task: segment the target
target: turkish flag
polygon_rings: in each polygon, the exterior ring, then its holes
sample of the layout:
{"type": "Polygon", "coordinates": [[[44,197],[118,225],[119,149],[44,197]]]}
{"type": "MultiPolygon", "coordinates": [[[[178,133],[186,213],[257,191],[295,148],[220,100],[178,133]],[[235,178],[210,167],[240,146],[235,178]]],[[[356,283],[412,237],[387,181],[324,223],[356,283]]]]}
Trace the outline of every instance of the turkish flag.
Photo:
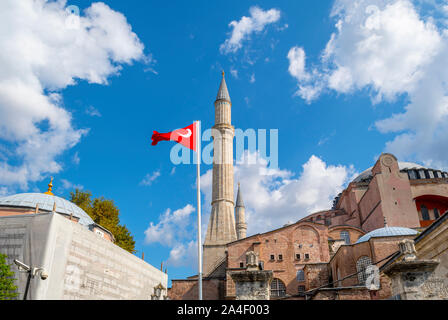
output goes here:
{"type": "Polygon", "coordinates": [[[160,133],[154,130],[152,137],[152,145],[155,146],[161,141],[174,141],[181,144],[186,147],[194,151],[197,151],[197,122],[194,123],[187,127],[180,129],[175,130],[167,133],[160,133]]]}

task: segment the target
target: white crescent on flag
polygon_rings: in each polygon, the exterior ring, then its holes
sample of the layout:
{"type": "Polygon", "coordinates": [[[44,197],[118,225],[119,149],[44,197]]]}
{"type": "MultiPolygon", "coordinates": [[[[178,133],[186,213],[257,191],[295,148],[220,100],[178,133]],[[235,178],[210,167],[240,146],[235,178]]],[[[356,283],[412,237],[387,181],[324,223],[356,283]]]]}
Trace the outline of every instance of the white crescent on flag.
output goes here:
{"type": "Polygon", "coordinates": [[[184,138],[190,138],[192,134],[192,131],[189,129],[185,129],[187,130],[187,134],[184,134],[178,133],[178,135],[184,138]]]}

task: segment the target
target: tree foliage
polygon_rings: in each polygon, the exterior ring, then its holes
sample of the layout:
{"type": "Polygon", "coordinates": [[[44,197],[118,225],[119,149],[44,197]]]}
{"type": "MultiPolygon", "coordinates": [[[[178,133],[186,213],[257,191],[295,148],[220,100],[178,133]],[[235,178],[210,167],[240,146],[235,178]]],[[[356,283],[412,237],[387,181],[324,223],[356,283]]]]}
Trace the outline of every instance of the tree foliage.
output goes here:
{"type": "Polygon", "coordinates": [[[0,300],[11,300],[15,299],[18,295],[17,290],[17,286],[14,285],[14,272],[10,270],[10,266],[6,262],[6,255],[0,253],[0,300]]]}
{"type": "Polygon", "coordinates": [[[108,200],[103,197],[92,199],[92,194],[88,191],[81,191],[76,188],[75,192],[71,192],[71,201],[77,205],[87,213],[94,221],[96,223],[107,229],[112,233],[116,240],[115,244],[128,251],[131,253],[135,253],[135,242],[131,234],[125,225],[120,225],[119,210],[114,203],[113,200],[108,200]]]}

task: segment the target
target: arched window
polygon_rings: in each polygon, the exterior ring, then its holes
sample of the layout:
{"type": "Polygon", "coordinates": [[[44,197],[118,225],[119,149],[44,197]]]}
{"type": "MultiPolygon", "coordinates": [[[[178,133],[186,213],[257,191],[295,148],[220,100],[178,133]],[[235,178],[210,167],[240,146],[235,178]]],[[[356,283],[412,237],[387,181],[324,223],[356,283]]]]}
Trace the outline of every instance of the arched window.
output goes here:
{"type": "Polygon", "coordinates": [[[423,169],[418,171],[419,175],[420,180],[421,179],[425,179],[426,178],[425,173],[425,172],[423,169]]]}
{"type": "Polygon", "coordinates": [[[439,210],[436,208],[434,208],[434,215],[435,219],[438,219],[440,216],[439,210]]]}
{"type": "Polygon", "coordinates": [[[284,283],[279,279],[278,278],[274,278],[271,283],[271,296],[274,297],[282,297],[286,296],[286,288],[284,283]]]}
{"type": "Polygon", "coordinates": [[[340,234],[340,238],[345,241],[345,244],[348,245],[351,243],[350,240],[350,236],[348,232],[346,231],[341,231],[340,234]]]}
{"type": "Polygon", "coordinates": [[[425,221],[430,220],[429,212],[427,207],[425,205],[421,205],[421,209],[422,219],[425,221]]]}
{"type": "Polygon", "coordinates": [[[297,281],[301,282],[306,280],[305,279],[304,271],[301,269],[297,271],[297,281]]]}
{"type": "Polygon", "coordinates": [[[410,170],[409,169],[408,174],[410,180],[414,180],[417,179],[417,174],[415,170],[410,170]]]}
{"type": "Polygon", "coordinates": [[[366,281],[367,278],[366,269],[369,265],[373,265],[372,264],[370,257],[366,256],[363,256],[359,258],[356,264],[358,275],[359,284],[364,285],[366,281]]]}

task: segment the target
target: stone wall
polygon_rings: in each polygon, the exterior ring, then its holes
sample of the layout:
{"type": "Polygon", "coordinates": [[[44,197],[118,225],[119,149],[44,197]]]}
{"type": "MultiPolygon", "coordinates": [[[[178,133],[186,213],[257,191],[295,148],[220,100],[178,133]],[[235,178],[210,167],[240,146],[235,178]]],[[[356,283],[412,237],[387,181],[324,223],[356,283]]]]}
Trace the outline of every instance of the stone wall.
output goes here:
{"type": "Polygon", "coordinates": [[[392,285],[392,295],[398,299],[407,300],[440,300],[438,299],[448,300],[448,215],[445,215],[440,218],[415,239],[415,247],[414,242],[407,240],[400,243],[400,247],[401,255],[384,267],[383,272],[391,279],[392,285]]]}
{"type": "Polygon", "coordinates": [[[235,300],[270,300],[270,283],[272,279],[273,273],[272,271],[262,271],[258,270],[254,271],[245,270],[243,271],[235,271],[230,273],[230,275],[235,284],[235,300]]]}
{"type": "MultiPolygon", "coordinates": [[[[59,215],[50,213],[43,214],[0,218],[0,252],[8,255],[11,263],[13,259],[18,259],[25,263],[44,268],[49,276],[47,280],[43,281],[38,278],[32,280],[29,295],[30,299],[44,300],[79,299],[83,300],[94,299],[111,299],[150,300],[156,286],[160,284],[166,289],[168,279],[167,275],[149,264],[82,226],[59,215]]],[[[18,276],[18,282],[20,297],[23,295],[26,279],[25,275],[14,270],[18,276]]]]}
{"type": "Polygon", "coordinates": [[[305,266],[304,270],[306,282],[306,290],[311,290],[309,289],[317,288],[321,286],[329,284],[329,267],[327,263],[322,263],[320,264],[310,264],[305,266]]]}

